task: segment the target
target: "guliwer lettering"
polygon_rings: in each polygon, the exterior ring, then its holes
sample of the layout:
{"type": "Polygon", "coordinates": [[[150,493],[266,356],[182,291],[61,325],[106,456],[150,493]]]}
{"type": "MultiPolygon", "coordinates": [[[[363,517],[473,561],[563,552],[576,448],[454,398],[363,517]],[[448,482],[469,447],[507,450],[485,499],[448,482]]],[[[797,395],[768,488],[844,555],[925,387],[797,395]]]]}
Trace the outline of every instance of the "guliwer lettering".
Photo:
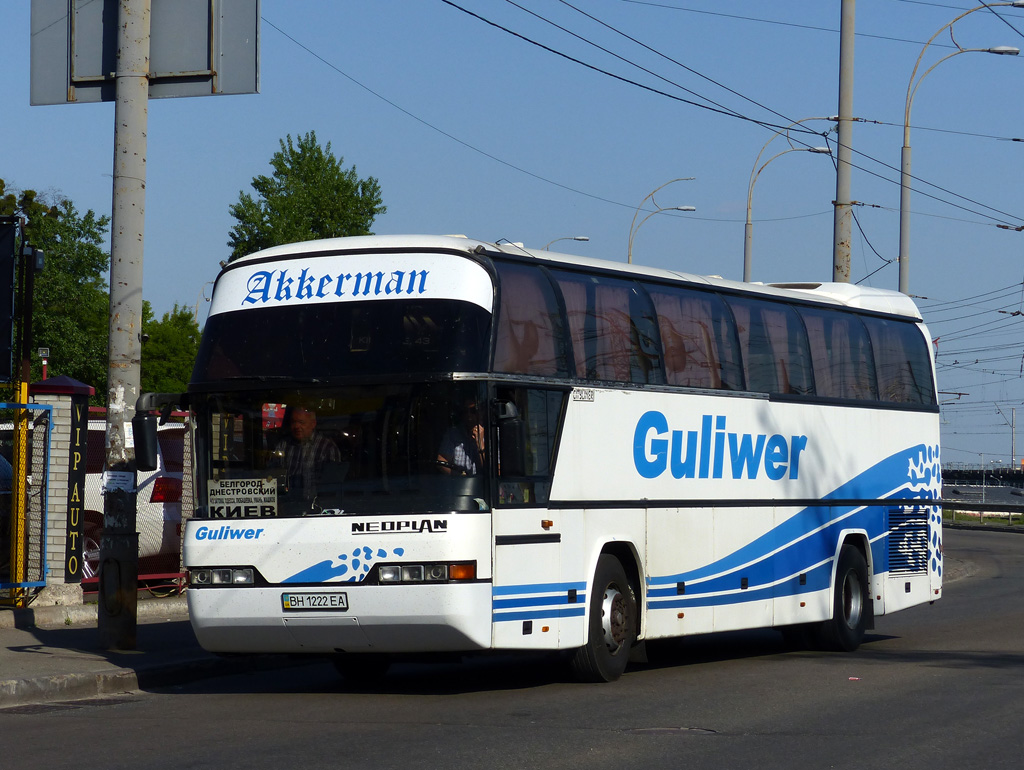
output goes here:
{"type": "Polygon", "coordinates": [[[702,415],[700,430],[671,430],[664,413],[649,410],[638,421],[634,433],[633,456],[636,470],[643,478],[654,479],[669,470],[674,478],[722,479],[726,477],[727,465],[730,479],[756,479],[762,469],[769,480],[798,479],[801,454],[807,447],[808,437],[803,435],[791,436],[727,432],[725,416],[702,415]]]}
{"type": "Polygon", "coordinates": [[[428,270],[394,271],[387,274],[382,271],[315,275],[306,267],[300,271],[288,270],[256,271],[249,277],[246,288],[248,292],[241,304],[263,304],[271,301],[282,302],[323,299],[331,295],[339,298],[350,297],[413,295],[426,293],[428,270]]]}
{"type": "Polygon", "coordinates": [[[265,530],[260,528],[233,527],[229,525],[224,525],[217,527],[213,527],[201,526],[195,531],[195,540],[248,540],[259,539],[265,530]]]}

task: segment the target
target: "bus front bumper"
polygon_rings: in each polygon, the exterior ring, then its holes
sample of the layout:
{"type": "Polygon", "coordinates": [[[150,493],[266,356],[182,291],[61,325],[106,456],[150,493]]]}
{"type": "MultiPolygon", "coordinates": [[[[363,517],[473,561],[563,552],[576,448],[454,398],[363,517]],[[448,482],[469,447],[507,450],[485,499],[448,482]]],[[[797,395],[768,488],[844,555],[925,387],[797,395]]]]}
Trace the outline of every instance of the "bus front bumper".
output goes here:
{"type": "Polygon", "coordinates": [[[491,648],[491,586],[489,582],[466,584],[367,586],[337,584],[313,588],[209,587],[189,590],[187,596],[192,627],[200,644],[209,651],[242,653],[427,652],[473,651],[491,648]]]}

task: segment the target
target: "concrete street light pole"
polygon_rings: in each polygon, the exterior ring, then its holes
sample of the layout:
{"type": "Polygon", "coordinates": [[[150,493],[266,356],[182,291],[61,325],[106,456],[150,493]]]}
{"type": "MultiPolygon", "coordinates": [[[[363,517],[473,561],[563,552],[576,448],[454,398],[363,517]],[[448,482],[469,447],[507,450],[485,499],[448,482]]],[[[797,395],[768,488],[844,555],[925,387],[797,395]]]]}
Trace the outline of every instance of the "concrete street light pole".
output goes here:
{"type": "Polygon", "coordinates": [[[118,20],[118,50],[115,77],[115,121],[110,274],[110,309],[106,444],[104,472],[104,527],[100,545],[98,624],[100,643],[106,649],[132,650],[136,647],[137,609],[138,537],[136,530],[136,492],[134,448],[129,431],[140,386],[143,246],[146,167],[150,39],[150,0],[120,0],[118,20]]]}
{"type": "Polygon", "coordinates": [[[570,236],[562,237],[554,239],[546,244],[541,250],[548,250],[551,245],[557,242],[564,240],[569,240],[583,242],[588,242],[590,237],[586,236],[579,235],[577,236],[570,236]]]}
{"type": "Polygon", "coordinates": [[[638,206],[632,221],[629,233],[627,248],[627,262],[632,264],[632,245],[636,232],[643,223],[654,214],[670,210],[689,211],[695,211],[695,208],[691,206],[669,207],[659,207],[654,199],[655,194],[667,186],[679,181],[694,181],[694,177],[677,178],[663,184],[644,197],[638,206]],[[649,199],[657,208],[641,221],[638,226],[637,219],[644,205],[649,199]]]}
{"type": "Polygon", "coordinates": [[[677,206],[673,207],[659,207],[649,213],[635,227],[631,232],[628,245],[628,255],[627,262],[632,264],[632,247],[634,238],[639,229],[648,219],[657,214],[670,211],[691,212],[696,210],[694,206],[677,206]]]}
{"type": "Polygon", "coordinates": [[[915,63],[908,85],[905,109],[903,140],[901,151],[901,173],[899,239],[899,291],[905,294],[909,294],[909,266],[911,170],[910,118],[913,99],[917,88],[926,76],[944,61],[964,53],[976,52],[1000,55],[1019,55],[1019,49],[1007,46],[988,48],[963,48],[954,40],[952,27],[955,23],[966,16],[979,10],[1001,6],[1024,7],[1024,0],[983,4],[962,13],[938,30],[925,44],[915,63]],[[951,40],[958,50],[941,58],[936,62],[918,78],[917,72],[926,51],[933,41],[945,30],[949,30],[951,40]]]}
{"type": "Polygon", "coordinates": [[[833,281],[849,283],[850,277],[852,230],[851,171],[853,108],[855,19],[855,0],[842,0],[841,9],[839,85],[839,111],[836,117],[837,140],[836,153],[836,191],[834,207],[833,281]]]}
{"type": "Polygon", "coordinates": [[[777,158],[783,155],[793,152],[808,152],[820,154],[831,154],[831,148],[823,146],[821,147],[792,147],[778,153],[770,158],[758,168],[756,161],[752,172],[748,188],[745,230],[743,269],[743,282],[751,282],[752,265],[752,196],[755,183],[761,171],[777,158]]]}

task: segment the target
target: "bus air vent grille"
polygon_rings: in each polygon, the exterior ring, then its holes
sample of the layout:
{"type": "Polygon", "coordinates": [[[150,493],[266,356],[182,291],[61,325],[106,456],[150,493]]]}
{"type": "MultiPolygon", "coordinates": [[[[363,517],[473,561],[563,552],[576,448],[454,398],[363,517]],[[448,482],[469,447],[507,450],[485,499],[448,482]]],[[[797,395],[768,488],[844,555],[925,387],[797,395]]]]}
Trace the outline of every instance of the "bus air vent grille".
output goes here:
{"type": "Polygon", "coordinates": [[[928,565],[928,518],[927,509],[919,506],[901,506],[888,509],[889,534],[888,541],[889,574],[927,573],[928,565]]]}

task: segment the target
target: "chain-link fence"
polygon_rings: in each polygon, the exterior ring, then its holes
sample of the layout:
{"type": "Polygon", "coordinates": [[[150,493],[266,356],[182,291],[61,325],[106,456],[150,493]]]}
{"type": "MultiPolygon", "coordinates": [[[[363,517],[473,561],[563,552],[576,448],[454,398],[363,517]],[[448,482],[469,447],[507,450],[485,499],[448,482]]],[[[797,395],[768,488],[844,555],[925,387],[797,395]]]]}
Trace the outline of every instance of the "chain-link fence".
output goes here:
{"type": "Polygon", "coordinates": [[[51,410],[48,406],[26,405],[0,404],[0,589],[5,589],[3,594],[44,585],[47,571],[47,497],[51,420],[51,410]],[[24,471],[19,473],[16,447],[20,443],[24,448],[24,471]],[[17,509],[23,507],[23,515],[17,509]]]}

